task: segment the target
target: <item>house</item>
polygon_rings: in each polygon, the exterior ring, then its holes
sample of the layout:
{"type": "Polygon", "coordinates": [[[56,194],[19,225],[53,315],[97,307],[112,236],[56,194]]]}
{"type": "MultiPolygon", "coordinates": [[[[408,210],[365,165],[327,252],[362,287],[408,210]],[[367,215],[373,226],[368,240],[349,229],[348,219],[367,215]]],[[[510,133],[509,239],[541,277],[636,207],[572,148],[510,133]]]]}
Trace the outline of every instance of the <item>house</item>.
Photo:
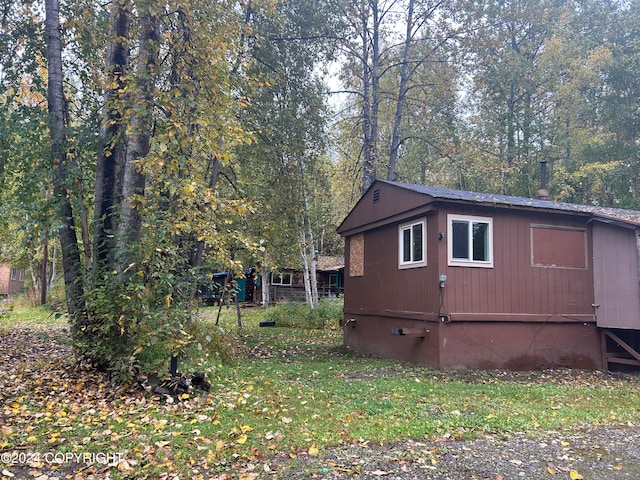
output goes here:
{"type": "Polygon", "coordinates": [[[199,296],[202,302],[206,305],[213,305],[219,302],[221,299],[227,301],[233,298],[232,291],[240,302],[244,302],[255,303],[259,302],[259,297],[260,293],[256,291],[260,286],[259,276],[254,269],[245,269],[242,276],[234,276],[229,271],[217,272],[210,276],[204,276],[200,277],[199,296]],[[230,281],[236,282],[231,288],[230,281]],[[225,294],[225,289],[228,285],[228,288],[225,294]],[[229,294],[229,298],[224,296],[229,294]]]}
{"type": "MultiPolygon", "coordinates": [[[[319,297],[336,298],[343,294],[344,272],[344,257],[319,255],[317,260],[316,273],[319,297]]],[[[305,301],[304,273],[300,269],[286,268],[270,273],[270,297],[272,301],[305,301]]],[[[243,277],[235,278],[238,300],[242,302],[258,303],[262,301],[263,276],[254,269],[245,269],[243,277]]],[[[203,277],[200,282],[201,283],[199,295],[203,303],[211,305],[218,302],[225,287],[231,279],[229,272],[218,272],[213,274],[211,278],[203,277]]]]}
{"type": "Polygon", "coordinates": [[[345,344],[360,352],[426,364],[441,369],[469,368],[484,369],[540,369],[554,367],[605,369],[615,364],[640,366],[640,294],[638,257],[640,253],[640,212],[556,202],[545,200],[486,194],[376,180],[337,229],[346,240],[345,292],[343,329],[345,344]]]}
{"type": "Polygon", "coordinates": [[[15,293],[23,292],[24,284],[24,270],[19,269],[6,264],[0,264],[0,296],[7,297],[15,293]]]}
{"type": "MultiPolygon", "coordinates": [[[[317,259],[316,270],[316,275],[319,297],[336,298],[342,295],[344,288],[344,257],[340,256],[335,256],[319,255],[317,259]]],[[[271,274],[270,290],[270,298],[274,301],[305,301],[304,271],[293,268],[287,268],[276,271],[271,274]]]]}

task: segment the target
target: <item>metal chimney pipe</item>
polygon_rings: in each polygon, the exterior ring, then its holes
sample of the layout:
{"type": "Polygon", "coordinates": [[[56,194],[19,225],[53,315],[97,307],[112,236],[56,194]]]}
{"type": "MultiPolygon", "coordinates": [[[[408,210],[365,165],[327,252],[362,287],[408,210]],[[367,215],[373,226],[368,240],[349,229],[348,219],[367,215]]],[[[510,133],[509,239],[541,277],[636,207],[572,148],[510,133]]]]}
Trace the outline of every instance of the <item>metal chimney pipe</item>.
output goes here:
{"type": "Polygon", "coordinates": [[[547,178],[546,180],[547,172],[547,162],[543,160],[544,161],[540,161],[540,188],[537,193],[537,198],[540,200],[550,200],[549,191],[547,188],[547,178]]]}

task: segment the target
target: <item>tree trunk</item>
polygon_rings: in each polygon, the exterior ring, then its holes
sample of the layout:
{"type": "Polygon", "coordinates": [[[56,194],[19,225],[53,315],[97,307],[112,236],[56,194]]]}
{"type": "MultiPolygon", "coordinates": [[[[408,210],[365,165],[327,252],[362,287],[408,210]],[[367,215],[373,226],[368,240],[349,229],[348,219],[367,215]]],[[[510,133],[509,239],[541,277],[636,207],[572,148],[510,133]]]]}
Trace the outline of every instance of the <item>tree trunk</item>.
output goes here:
{"type": "Polygon", "coordinates": [[[361,12],[361,23],[362,55],[361,59],[362,65],[362,97],[363,107],[362,111],[363,117],[362,121],[363,137],[363,175],[361,189],[361,194],[366,191],[375,179],[375,140],[372,136],[372,94],[371,89],[372,75],[371,68],[369,64],[369,45],[368,41],[369,33],[369,19],[368,10],[365,6],[368,2],[363,0],[361,12]]]}
{"type": "Polygon", "coordinates": [[[271,284],[270,280],[271,278],[271,274],[270,270],[266,266],[266,262],[263,261],[261,274],[262,278],[262,285],[261,289],[262,305],[264,308],[268,308],[271,301],[270,294],[270,288],[271,284]]]}
{"type": "Polygon", "coordinates": [[[371,184],[377,177],[377,171],[378,153],[377,149],[378,137],[379,106],[380,104],[380,47],[379,43],[380,31],[380,17],[378,7],[378,0],[370,0],[373,17],[372,60],[371,83],[371,118],[370,123],[371,129],[370,136],[372,144],[371,149],[371,156],[372,171],[371,184]]]}
{"type": "Polygon", "coordinates": [[[119,92],[125,90],[127,81],[126,77],[129,67],[130,5],[122,0],[117,0],[112,3],[110,41],[107,52],[107,62],[108,86],[104,99],[105,107],[100,132],[103,147],[99,150],[97,159],[94,210],[94,243],[92,267],[92,274],[95,281],[102,272],[112,270],[112,255],[114,248],[114,236],[117,224],[116,220],[119,198],[117,192],[119,188],[118,176],[124,162],[125,151],[124,140],[123,107],[118,105],[119,92]]]}
{"type": "Polygon", "coordinates": [[[407,88],[410,75],[409,72],[409,65],[410,51],[412,39],[414,4],[415,0],[409,0],[406,28],[406,32],[401,70],[394,122],[390,147],[388,171],[386,179],[392,181],[396,180],[396,169],[400,140],[401,124],[404,105],[407,93],[407,88]]]}
{"type": "Polygon", "coordinates": [[[305,291],[305,296],[306,302],[309,308],[314,308],[311,290],[310,274],[309,261],[307,253],[307,241],[305,233],[305,228],[303,225],[301,233],[301,237],[300,252],[303,264],[303,276],[305,291]]]}
{"type": "Polygon", "coordinates": [[[117,251],[116,268],[120,276],[131,260],[129,249],[138,242],[141,230],[141,207],[136,197],[144,193],[145,178],[136,164],[137,160],[144,157],[149,153],[151,134],[153,123],[154,94],[158,48],[159,29],[157,16],[149,13],[148,9],[143,11],[141,18],[142,28],[139,39],[139,53],[135,91],[134,112],[128,126],[125,160],[122,181],[122,196],[117,234],[116,247],[117,251]]]}
{"type": "Polygon", "coordinates": [[[72,208],[67,195],[67,164],[66,113],[63,83],[62,54],[58,0],[45,0],[47,51],[48,81],[48,105],[51,148],[50,152],[51,164],[54,174],[54,195],[60,217],[59,235],[61,244],[67,306],[69,315],[75,323],[76,327],[84,322],[83,287],[80,257],[72,208]]]}
{"type": "Polygon", "coordinates": [[[46,305],[47,297],[47,290],[48,286],[47,275],[48,251],[48,239],[45,233],[43,249],[43,258],[41,268],[41,278],[40,282],[41,286],[41,290],[40,305],[42,306],[46,305]]]}
{"type": "Polygon", "coordinates": [[[315,245],[315,241],[312,228],[308,197],[306,186],[303,185],[303,199],[304,225],[306,229],[305,236],[307,240],[306,245],[308,253],[309,265],[309,273],[311,301],[311,308],[316,308],[319,304],[319,298],[317,280],[317,255],[315,245]]]}

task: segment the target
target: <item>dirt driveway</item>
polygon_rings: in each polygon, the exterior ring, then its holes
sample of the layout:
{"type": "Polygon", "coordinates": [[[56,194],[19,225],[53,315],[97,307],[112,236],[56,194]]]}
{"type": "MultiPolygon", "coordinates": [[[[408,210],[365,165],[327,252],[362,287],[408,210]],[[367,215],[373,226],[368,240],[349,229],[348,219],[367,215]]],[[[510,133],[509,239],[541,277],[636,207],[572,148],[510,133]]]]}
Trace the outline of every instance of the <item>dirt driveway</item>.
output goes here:
{"type": "Polygon", "coordinates": [[[326,479],[343,478],[411,480],[507,480],[516,479],[539,480],[569,479],[600,480],[621,479],[640,480],[640,428],[627,426],[618,428],[594,428],[572,433],[552,432],[535,432],[535,436],[524,433],[510,436],[488,436],[472,441],[405,442],[388,446],[354,445],[326,451],[317,457],[298,458],[295,462],[286,459],[280,466],[276,478],[283,479],[326,479]]]}

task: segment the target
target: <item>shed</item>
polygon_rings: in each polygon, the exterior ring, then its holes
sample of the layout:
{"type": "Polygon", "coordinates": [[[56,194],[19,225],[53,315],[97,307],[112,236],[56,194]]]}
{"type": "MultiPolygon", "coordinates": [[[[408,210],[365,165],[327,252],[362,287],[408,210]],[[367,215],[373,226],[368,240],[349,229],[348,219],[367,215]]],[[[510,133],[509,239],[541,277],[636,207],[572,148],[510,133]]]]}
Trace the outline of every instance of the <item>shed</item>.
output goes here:
{"type": "Polygon", "coordinates": [[[337,229],[345,239],[344,344],[364,353],[428,364],[440,369],[473,368],[540,369],[554,367],[602,369],[613,363],[639,365],[640,299],[639,267],[640,212],[509,196],[462,191],[378,180],[374,182],[337,229]]]}

